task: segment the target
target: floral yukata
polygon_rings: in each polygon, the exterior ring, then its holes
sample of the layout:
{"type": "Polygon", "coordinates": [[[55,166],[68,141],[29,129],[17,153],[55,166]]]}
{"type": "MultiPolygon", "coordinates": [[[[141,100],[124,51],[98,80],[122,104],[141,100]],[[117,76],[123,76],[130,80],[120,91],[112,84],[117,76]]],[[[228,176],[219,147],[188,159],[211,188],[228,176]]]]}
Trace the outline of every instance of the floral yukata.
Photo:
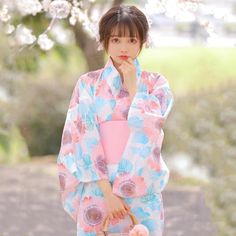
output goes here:
{"type": "MultiPolygon", "coordinates": [[[[140,223],[145,225],[150,230],[150,236],[162,236],[164,226],[164,213],[163,202],[161,193],[164,189],[169,179],[169,171],[161,155],[161,148],[164,135],[163,127],[173,105],[173,94],[170,89],[168,82],[162,74],[142,71],[138,59],[133,60],[136,68],[137,91],[131,101],[129,93],[112,61],[110,56],[104,68],[84,74],[77,81],[70,101],[63,131],[60,150],[57,160],[58,173],[60,186],[60,196],[64,210],[68,213],[77,224],[77,236],[95,236],[97,232],[101,230],[102,222],[108,213],[103,193],[96,181],[106,179],[111,183],[113,193],[122,198],[130,207],[132,212],[140,223]],[[124,151],[117,164],[111,164],[107,162],[100,136],[100,123],[119,120],[127,121],[130,132],[124,151]]],[[[127,215],[125,219],[111,220],[109,227],[109,232],[128,232],[132,224],[131,219],[127,215]]]]}

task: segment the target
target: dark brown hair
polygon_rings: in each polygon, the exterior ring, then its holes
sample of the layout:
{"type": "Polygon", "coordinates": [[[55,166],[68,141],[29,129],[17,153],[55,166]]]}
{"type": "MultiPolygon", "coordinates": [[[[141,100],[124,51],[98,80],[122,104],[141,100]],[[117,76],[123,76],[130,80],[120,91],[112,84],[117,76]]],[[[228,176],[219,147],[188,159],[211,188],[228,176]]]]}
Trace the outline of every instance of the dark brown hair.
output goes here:
{"type": "Polygon", "coordinates": [[[140,48],[140,52],[143,46],[146,41],[149,28],[148,22],[146,17],[144,13],[136,7],[134,6],[123,5],[119,5],[113,7],[106,12],[102,17],[99,22],[99,42],[103,44],[104,49],[107,51],[108,49],[109,39],[114,29],[118,26],[118,36],[120,37],[124,36],[133,37],[138,37],[141,43],[140,48]],[[126,30],[128,27],[129,35],[126,34],[126,30]]]}

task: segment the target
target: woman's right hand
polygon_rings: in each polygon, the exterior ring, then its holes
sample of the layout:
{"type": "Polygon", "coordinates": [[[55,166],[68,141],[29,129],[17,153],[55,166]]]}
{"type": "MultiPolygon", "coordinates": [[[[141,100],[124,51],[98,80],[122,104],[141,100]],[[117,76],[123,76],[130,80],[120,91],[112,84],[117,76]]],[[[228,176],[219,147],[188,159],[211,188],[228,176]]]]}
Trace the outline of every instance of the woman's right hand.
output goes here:
{"type": "Polygon", "coordinates": [[[110,220],[117,219],[124,219],[126,215],[130,212],[130,208],[122,199],[111,192],[112,193],[108,194],[105,198],[105,200],[107,207],[108,211],[108,215],[110,219],[110,220]]]}

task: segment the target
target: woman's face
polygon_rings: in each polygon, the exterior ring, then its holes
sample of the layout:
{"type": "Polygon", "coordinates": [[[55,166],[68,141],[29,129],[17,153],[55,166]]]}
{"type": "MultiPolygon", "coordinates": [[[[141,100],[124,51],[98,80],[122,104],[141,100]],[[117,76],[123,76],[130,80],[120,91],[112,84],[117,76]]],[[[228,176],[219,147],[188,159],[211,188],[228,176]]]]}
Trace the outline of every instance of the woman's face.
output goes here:
{"type": "Polygon", "coordinates": [[[113,61],[116,65],[120,65],[125,58],[121,58],[120,56],[128,56],[134,59],[137,57],[140,51],[141,46],[140,39],[137,37],[133,37],[126,36],[118,37],[118,30],[116,29],[112,32],[108,45],[108,50],[107,52],[109,56],[113,59],[113,61]]]}

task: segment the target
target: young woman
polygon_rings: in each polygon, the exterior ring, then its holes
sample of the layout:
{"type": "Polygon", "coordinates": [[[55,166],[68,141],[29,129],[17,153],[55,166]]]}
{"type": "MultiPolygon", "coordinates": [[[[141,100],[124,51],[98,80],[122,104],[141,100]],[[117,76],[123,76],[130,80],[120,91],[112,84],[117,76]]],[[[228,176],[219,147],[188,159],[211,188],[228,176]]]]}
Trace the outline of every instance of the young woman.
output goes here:
{"type": "Polygon", "coordinates": [[[98,70],[85,73],[78,80],[73,91],[62,136],[61,146],[57,161],[61,192],[61,199],[65,210],[77,223],[77,236],[95,236],[101,229],[102,223],[107,215],[110,219],[110,225],[109,232],[128,232],[132,225],[127,213],[132,212],[140,223],[148,228],[151,236],[161,236],[164,228],[164,211],[161,193],[167,184],[169,177],[169,171],[161,155],[161,148],[164,135],[162,128],[173,105],[173,94],[165,77],[159,73],[143,71],[137,58],[147,40],[148,30],[148,22],[144,13],[134,6],[122,6],[114,6],[102,16],[99,23],[99,30],[100,42],[108,55],[108,59],[104,67],[98,70]]]}

